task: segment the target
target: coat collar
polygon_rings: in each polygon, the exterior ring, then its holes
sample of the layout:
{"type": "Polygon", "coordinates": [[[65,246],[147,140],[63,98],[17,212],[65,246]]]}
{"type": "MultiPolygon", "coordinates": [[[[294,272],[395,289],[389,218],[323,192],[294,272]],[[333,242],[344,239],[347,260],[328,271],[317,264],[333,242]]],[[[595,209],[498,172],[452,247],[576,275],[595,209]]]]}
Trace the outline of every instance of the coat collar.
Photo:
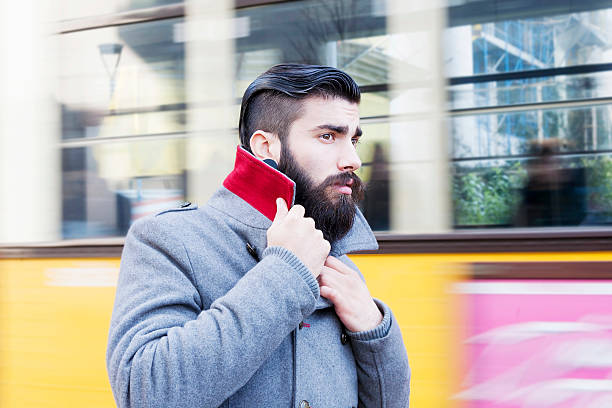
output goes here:
{"type": "Polygon", "coordinates": [[[260,160],[240,146],[238,146],[236,155],[235,166],[233,170],[223,182],[223,186],[241,198],[266,217],[271,221],[274,219],[276,212],[276,198],[281,197],[286,201],[289,207],[293,206],[295,193],[295,182],[279,171],[260,160]]]}
{"type": "MultiPolygon", "coordinates": [[[[259,229],[268,230],[276,213],[276,198],[281,197],[293,206],[295,195],[295,183],[287,176],[258,159],[244,149],[240,145],[237,149],[235,167],[223,183],[224,188],[217,191],[210,200],[209,204],[218,210],[248,226],[259,229]]],[[[331,255],[337,256],[356,251],[378,249],[378,244],[365,218],[359,209],[357,209],[353,226],[349,232],[341,239],[332,243],[331,255]]]]}

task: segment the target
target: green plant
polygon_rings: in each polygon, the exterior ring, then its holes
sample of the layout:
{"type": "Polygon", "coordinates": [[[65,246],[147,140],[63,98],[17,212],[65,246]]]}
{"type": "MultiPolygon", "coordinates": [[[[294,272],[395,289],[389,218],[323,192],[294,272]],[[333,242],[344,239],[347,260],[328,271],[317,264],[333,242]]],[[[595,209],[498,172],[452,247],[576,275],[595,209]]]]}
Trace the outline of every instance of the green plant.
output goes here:
{"type": "Polygon", "coordinates": [[[454,225],[459,226],[485,226],[502,225],[511,223],[517,206],[520,202],[519,190],[523,186],[526,176],[526,171],[520,162],[496,167],[478,167],[466,169],[460,169],[453,175],[452,189],[454,208],[454,225]]]}
{"type": "Polygon", "coordinates": [[[596,213],[598,218],[612,219],[612,158],[605,156],[595,157],[583,158],[581,164],[586,169],[587,189],[588,193],[589,209],[590,213],[596,213]]]}

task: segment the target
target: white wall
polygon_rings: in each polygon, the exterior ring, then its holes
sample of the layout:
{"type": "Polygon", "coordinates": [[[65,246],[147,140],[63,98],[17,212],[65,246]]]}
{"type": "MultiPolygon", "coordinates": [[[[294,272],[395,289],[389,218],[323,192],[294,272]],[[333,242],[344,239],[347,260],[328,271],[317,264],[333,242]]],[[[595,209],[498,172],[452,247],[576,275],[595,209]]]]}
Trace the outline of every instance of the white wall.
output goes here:
{"type": "Polygon", "coordinates": [[[59,140],[60,136],[60,117],[54,90],[57,63],[56,54],[56,37],[50,35],[54,26],[50,23],[57,20],[52,2],[48,0],[0,1],[0,243],[48,241],[59,239],[61,235],[60,162],[59,140]]]}

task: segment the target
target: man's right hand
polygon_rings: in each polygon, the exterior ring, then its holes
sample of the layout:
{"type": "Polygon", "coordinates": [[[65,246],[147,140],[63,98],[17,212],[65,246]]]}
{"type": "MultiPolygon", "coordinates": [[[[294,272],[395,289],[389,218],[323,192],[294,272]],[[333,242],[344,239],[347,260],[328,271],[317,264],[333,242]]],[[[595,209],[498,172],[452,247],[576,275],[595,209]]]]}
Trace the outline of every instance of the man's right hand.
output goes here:
{"type": "Polygon", "coordinates": [[[295,205],[289,210],[284,199],[276,198],[277,211],[274,220],[267,232],[267,238],[268,246],[278,246],[283,247],[295,254],[310,271],[317,278],[330,251],[330,243],[324,239],[321,231],[315,228],[315,223],[313,219],[308,217],[304,217],[305,211],[301,205],[295,205]]]}

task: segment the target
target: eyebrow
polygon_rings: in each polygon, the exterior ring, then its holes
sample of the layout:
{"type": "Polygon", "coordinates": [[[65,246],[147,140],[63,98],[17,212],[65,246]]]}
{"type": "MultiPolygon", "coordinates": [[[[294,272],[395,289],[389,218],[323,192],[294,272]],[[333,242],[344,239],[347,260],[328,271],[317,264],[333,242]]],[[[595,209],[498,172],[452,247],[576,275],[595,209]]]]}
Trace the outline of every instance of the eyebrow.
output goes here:
{"type": "MultiPolygon", "coordinates": [[[[324,129],[330,130],[343,135],[348,133],[348,126],[343,126],[328,124],[323,124],[325,125],[320,125],[313,129],[314,130],[322,130],[320,129],[326,130],[324,129]]],[[[354,136],[358,137],[362,136],[362,129],[359,127],[357,127],[354,136]]]]}

